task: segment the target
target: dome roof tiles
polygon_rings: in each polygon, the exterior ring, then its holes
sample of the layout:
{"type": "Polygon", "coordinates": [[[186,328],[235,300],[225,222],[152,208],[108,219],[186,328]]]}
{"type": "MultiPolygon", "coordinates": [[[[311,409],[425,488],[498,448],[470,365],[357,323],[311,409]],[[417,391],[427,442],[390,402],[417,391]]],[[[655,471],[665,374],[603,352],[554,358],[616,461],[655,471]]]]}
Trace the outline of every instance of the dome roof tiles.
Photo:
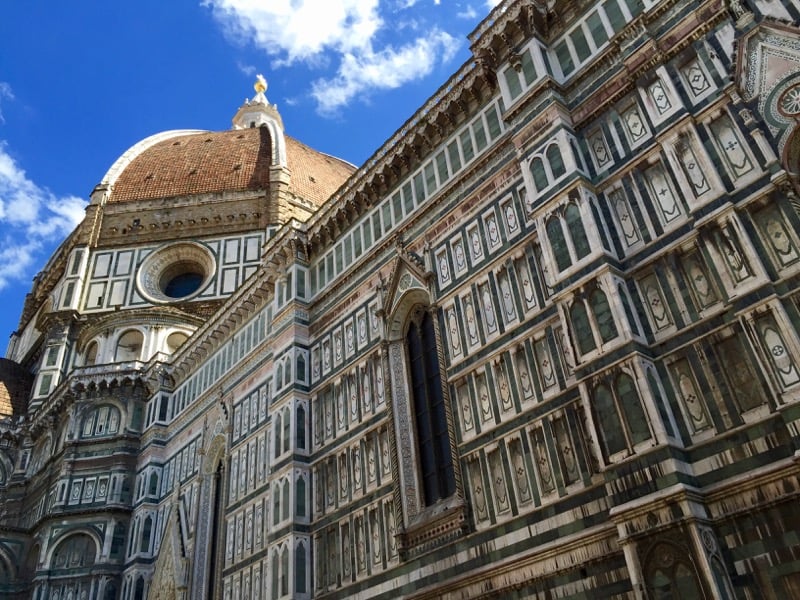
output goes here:
{"type": "Polygon", "coordinates": [[[266,189],[269,185],[269,168],[271,160],[271,146],[268,130],[261,128],[202,133],[169,138],[152,145],[135,157],[116,179],[109,202],[120,202],[172,197],[206,193],[266,189]]]}
{"type": "MultiPolygon", "coordinates": [[[[270,168],[273,160],[270,130],[264,127],[216,132],[194,132],[167,137],[141,150],[118,174],[108,201],[112,203],[146,200],[231,191],[266,190],[270,184],[270,168]]],[[[292,138],[285,136],[287,164],[291,174],[290,190],[297,195],[319,206],[356,170],[353,165],[312,149],[292,138]]]]}
{"type": "Polygon", "coordinates": [[[288,164],[291,174],[291,180],[290,189],[297,195],[319,205],[329,198],[347,179],[356,169],[353,165],[342,160],[312,149],[298,141],[287,136],[286,140],[288,164]]]}

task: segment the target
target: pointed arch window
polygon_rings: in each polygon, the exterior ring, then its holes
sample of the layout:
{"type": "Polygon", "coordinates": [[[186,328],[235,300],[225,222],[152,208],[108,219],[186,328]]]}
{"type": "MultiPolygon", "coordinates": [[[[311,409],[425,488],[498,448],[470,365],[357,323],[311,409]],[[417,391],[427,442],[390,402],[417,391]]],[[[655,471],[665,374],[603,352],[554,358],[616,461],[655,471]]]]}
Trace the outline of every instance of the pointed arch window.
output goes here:
{"type": "Polygon", "coordinates": [[[548,237],[554,256],[558,270],[562,271],[568,268],[571,264],[571,260],[564,233],[559,218],[553,215],[547,222],[546,228],[548,237]]]}
{"type": "Polygon", "coordinates": [[[613,381],[605,381],[596,386],[593,393],[593,410],[605,458],[610,462],[610,457],[622,452],[632,453],[637,445],[652,438],[649,422],[640,398],[633,378],[627,372],[620,372],[613,381]]]}
{"type": "Polygon", "coordinates": [[[539,157],[535,157],[531,163],[531,171],[536,189],[539,193],[540,192],[547,188],[549,184],[547,174],[544,165],[544,161],[539,157]]]}
{"type": "Polygon", "coordinates": [[[556,209],[548,219],[545,226],[548,239],[558,271],[563,271],[590,255],[592,250],[583,220],[580,208],[574,199],[556,209]]]}
{"type": "Polygon", "coordinates": [[[276,412],[274,419],[274,435],[275,439],[274,446],[274,455],[276,460],[281,453],[282,447],[282,435],[281,412],[276,412]]]}
{"type": "Polygon", "coordinates": [[[306,486],[305,477],[299,476],[296,481],[295,494],[295,512],[297,517],[306,517],[306,486]]]}
{"type": "Polygon", "coordinates": [[[589,254],[591,250],[589,243],[581,217],[580,210],[577,205],[573,203],[569,203],[565,210],[565,220],[575,251],[577,259],[580,260],[589,254]]]}
{"type": "Polygon", "coordinates": [[[281,552],[280,565],[280,592],[281,596],[287,595],[289,592],[289,549],[285,545],[281,552]]]}
{"type": "Polygon", "coordinates": [[[152,517],[148,515],[145,519],[143,525],[141,538],[139,551],[143,553],[148,552],[150,547],[150,540],[152,532],[152,517]]]}
{"type": "Polygon", "coordinates": [[[298,449],[305,450],[306,448],[306,412],[304,407],[301,405],[296,408],[296,445],[298,449]]]}
{"type": "Polygon", "coordinates": [[[574,335],[580,354],[586,354],[596,349],[596,345],[592,333],[591,326],[586,308],[582,300],[578,300],[570,307],[570,316],[573,328],[574,335]]]}
{"type": "Polygon", "coordinates": [[[420,469],[425,505],[429,506],[441,499],[451,496],[456,490],[455,480],[441,379],[433,320],[429,312],[419,307],[409,324],[406,336],[406,343],[418,447],[420,463],[420,469]]]}
{"type": "Polygon", "coordinates": [[[566,170],[561,152],[558,144],[552,144],[547,148],[546,157],[550,165],[551,171],[554,179],[558,179],[566,173],[566,170]]]}
{"type": "Polygon", "coordinates": [[[612,312],[606,294],[598,288],[593,291],[590,297],[591,308],[598,326],[598,331],[603,342],[607,342],[617,337],[618,333],[612,312]]]}
{"type": "Polygon", "coordinates": [[[295,549],[295,592],[299,594],[307,592],[306,577],[306,563],[307,561],[305,543],[299,542],[295,549]]]}
{"type": "Polygon", "coordinates": [[[651,552],[646,568],[646,584],[648,592],[653,598],[703,598],[704,594],[695,569],[691,562],[691,553],[687,556],[685,549],[661,542],[651,552]]]}

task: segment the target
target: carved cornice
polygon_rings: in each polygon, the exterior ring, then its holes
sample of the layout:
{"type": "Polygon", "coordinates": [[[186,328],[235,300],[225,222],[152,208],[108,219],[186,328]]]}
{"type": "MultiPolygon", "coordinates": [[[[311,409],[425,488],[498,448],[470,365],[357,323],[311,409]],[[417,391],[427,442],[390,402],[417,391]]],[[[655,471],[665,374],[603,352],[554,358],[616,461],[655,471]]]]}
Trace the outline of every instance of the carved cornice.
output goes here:
{"type": "Polygon", "coordinates": [[[147,388],[147,370],[164,357],[160,354],[148,363],[137,361],[92,366],[75,369],[45,400],[35,411],[27,422],[23,418],[19,422],[34,438],[44,430],[52,429],[59,418],[83,393],[98,390],[108,390],[127,386],[147,388]]]}
{"type": "MultiPolygon", "coordinates": [[[[146,323],[148,327],[181,325],[196,328],[202,325],[204,321],[198,312],[202,313],[194,303],[190,304],[187,303],[186,308],[192,310],[192,313],[175,306],[148,306],[147,308],[83,315],[79,317],[82,325],[77,340],[77,348],[80,352],[88,342],[97,335],[108,330],[121,328],[127,325],[134,326],[146,323]]],[[[78,319],[76,312],[74,319],[78,319]]]]}
{"type": "Polygon", "coordinates": [[[355,173],[349,179],[308,222],[309,258],[319,254],[343,231],[348,228],[421,164],[421,158],[426,152],[448,137],[458,125],[466,120],[487,95],[494,93],[485,78],[479,60],[465,63],[454,76],[446,83],[355,173]]]}

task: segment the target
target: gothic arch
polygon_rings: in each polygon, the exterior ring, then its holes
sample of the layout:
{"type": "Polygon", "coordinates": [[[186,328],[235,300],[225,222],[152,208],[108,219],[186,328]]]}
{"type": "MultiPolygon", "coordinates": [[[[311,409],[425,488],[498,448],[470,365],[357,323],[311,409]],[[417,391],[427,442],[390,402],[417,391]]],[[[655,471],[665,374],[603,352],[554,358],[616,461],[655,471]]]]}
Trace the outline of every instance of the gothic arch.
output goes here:
{"type": "MultiPolygon", "coordinates": [[[[102,541],[96,532],[88,528],[82,527],[67,531],[58,538],[52,545],[47,553],[46,565],[48,569],[61,568],[75,568],[68,565],[65,567],[60,567],[53,562],[60,560],[63,552],[70,551],[81,555],[88,559],[86,563],[82,563],[80,567],[90,567],[96,563],[99,556],[99,551],[102,546],[102,541]],[[92,562],[88,562],[89,558],[92,562]]],[[[65,560],[69,561],[71,556],[64,556],[65,560]]]]}
{"type": "Polygon", "coordinates": [[[0,544],[0,591],[2,591],[4,587],[10,585],[16,581],[18,577],[17,570],[14,565],[18,562],[4,544],[0,544]]]}
{"type": "Polygon", "coordinates": [[[183,552],[182,529],[180,510],[181,499],[177,499],[173,504],[168,515],[166,528],[160,546],[158,555],[155,562],[150,594],[157,600],[174,600],[180,596],[179,591],[186,590],[186,578],[188,562],[183,552]]]}
{"type": "Polygon", "coordinates": [[[39,438],[32,449],[32,455],[27,470],[28,475],[32,475],[38,472],[51,457],[53,448],[53,435],[48,431],[45,435],[39,438]]]}
{"type": "Polygon", "coordinates": [[[222,579],[217,575],[222,572],[221,561],[224,554],[224,536],[223,517],[226,492],[227,452],[227,438],[221,414],[215,425],[215,433],[205,449],[200,474],[200,482],[201,488],[199,493],[193,562],[191,569],[191,579],[188,583],[189,595],[193,597],[220,597],[222,579]]]}
{"type": "Polygon", "coordinates": [[[204,457],[202,467],[202,475],[210,475],[215,473],[220,461],[224,461],[227,454],[227,447],[226,438],[224,434],[219,433],[212,438],[204,452],[204,457]]]}
{"type": "Polygon", "coordinates": [[[650,596],[660,598],[662,593],[667,597],[704,599],[709,597],[690,550],[678,544],[663,539],[654,544],[647,553],[643,568],[646,589],[650,596]]]}
{"type": "Polygon", "coordinates": [[[381,357],[390,377],[389,415],[393,423],[393,477],[395,481],[395,504],[402,515],[401,552],[407,555],[425,540],[434,545],[437,538],[446,539],[459,535],[465,524],[466,515],[459,467],[455,452],[453,419],[448,390],[443,373],[443,347],[438,325],[438,313],[428,288],[429,276],[423,271],[418,258],[400,248],[388,286],[381,288],[381,312],[386,324],[387,352],[381,357]],[[449,447],[449,454],[430,450],[434,447],[449,447]]]}
{"type": "Polygon", "coordinates": [[[408,327],[409,316],[414,309],[419,306],[430,306],[430,296],[426,290],[415,287],[404,292],[395,304],[388,318],[387,329],[387,340],[391,342],[395,341],[402,340],[408,327]]]}

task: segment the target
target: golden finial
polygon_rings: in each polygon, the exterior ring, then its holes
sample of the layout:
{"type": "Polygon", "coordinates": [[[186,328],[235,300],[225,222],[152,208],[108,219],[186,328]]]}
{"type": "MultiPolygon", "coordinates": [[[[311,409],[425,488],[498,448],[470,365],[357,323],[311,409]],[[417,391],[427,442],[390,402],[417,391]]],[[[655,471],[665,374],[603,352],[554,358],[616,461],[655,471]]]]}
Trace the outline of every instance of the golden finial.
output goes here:
{"type": "Polygon", "coordinates": [[[267,87],[267,83],[262,74],[258,74],[254,86],[255,91],[260,94],[266,91],[267,87]]]}

